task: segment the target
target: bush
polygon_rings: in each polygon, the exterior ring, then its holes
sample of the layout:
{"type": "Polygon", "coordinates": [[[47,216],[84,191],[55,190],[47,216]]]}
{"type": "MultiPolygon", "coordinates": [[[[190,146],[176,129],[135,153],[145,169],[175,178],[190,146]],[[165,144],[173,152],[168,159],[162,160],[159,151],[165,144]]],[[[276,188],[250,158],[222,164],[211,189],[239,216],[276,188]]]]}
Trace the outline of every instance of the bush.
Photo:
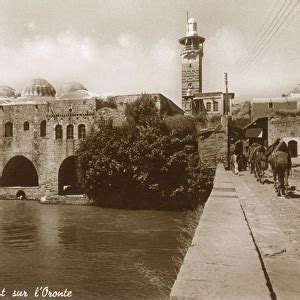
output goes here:
{"type": "Polygon", "coordinates": [[[135,101],[131,103],[126,103],[125,113],[127,120],[131,125],[138,126],[145,125],[145,124],[150,122],[150,123],[154,120],[158,120],[160,117],[158,109],[157,109],[155,101],[148,95],[142,95],[140,98],[135,101]]]}
{"type": "MultiPolygon", "coordinates": [[[[192,126],[179,126],[182,130],[171,129],[174,120],[167,125],[161,118],[151,99],[146,98],[146,102],[139,100],[128,106],[126,114],[130,121],[129,123],[120,127],[113,126],[112,120],[100,120],[95,131],[82,143],[77,153],[78,157],[78,174],[79,180],[86,194],[101,206],[136,209],[164,209],[168,210],[189,209],[197,207],[199,202],[204,202],[209,194],[212,184],[212,171],[200,169],[196,137],[192,134],[183,134],[187,128],[192,131],[192,126]]],[[[189,119],[186,124],[191,124],[189,119]]]]}

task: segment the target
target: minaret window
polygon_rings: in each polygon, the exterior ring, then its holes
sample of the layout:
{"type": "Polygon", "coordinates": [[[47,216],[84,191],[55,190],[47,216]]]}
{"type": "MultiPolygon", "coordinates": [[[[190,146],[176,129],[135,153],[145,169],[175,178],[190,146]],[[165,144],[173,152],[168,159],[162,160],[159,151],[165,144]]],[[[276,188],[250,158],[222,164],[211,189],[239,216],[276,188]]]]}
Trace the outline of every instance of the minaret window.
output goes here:
{"type": "Polygon", "coordinates": [[[66,131],[67,135],[67,139],[74,139],[74,126],[70,124],[68,125],[67,126],[66,131]]]}

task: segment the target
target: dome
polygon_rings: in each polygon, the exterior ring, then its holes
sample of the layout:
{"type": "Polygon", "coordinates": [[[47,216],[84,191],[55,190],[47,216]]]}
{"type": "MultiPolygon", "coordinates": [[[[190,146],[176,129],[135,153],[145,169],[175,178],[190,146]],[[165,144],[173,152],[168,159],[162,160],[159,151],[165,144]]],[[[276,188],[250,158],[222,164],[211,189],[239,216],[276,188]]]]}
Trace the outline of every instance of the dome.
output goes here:
{"type": "Polygon", "coordinates": [[[28,96],[51,97],[55,97],[56,92],[54,88],[47,80],[40,78],[36,79],[31,80],[25,88],[22,94],[22,96],[28,96]]]}
{"type": "Polygon", "coordinates": [[[16,97],[16,93],[15,89],[12,88],[8,86],[0,86],[0,97],[3,98],[14,98],[16,97]]]}
{"type": "Polygon", "coordinates": [[[65,100],[80,99],[90,98],[93,97],[93,94],[86,90],[75,90],[77,91],[69,92],[65,93],[60,96],[59,99],[65,100]]]}
{"type": "Polygon", "coordinates": [[[72,81],[67,83],[60,88],[58,90],[57,94],[61,99],[62,95],[75,92],[78,91],[88,91],[86,87],[81,84],[81,83],[76,81],[72,81]]]}

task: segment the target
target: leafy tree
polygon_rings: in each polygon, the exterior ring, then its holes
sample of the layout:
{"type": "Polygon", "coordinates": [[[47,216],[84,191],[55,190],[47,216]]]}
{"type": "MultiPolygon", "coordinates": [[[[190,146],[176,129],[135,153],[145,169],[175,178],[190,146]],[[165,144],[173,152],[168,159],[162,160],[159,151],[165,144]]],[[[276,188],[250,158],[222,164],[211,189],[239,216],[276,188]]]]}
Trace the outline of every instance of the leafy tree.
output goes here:
{"type": "MultiPolygon", "coordinates": [[[[212,184],[212,176],[211,171],[200,169],[197,147],[197,140],[191,125],[191,120],[187,121],[187,128],[174,129],[169,123],[162,120],[152,100],[148,98],[142,98],[128,106],[126,113],[130,125],[124,125],[119,127],[113,126],[112,120],[99,120],[98,127],[82,144],[78,152],[78,175],[81,185],[88,196],[94,199],[102,206],[129,208],[138,209],[136,208],[166,209],[170,210],[177,209],[187,209],[196,207],[200,201],[205,201],[212,184]]],[[[182,124],[186,121],[181,118],[182,124]]]]}
{"type": "Polygon", "coordinates": [[[151,97],[150,95],[143,94],[140,98],[133,102],[126,105],[125,112],[126,117],[129,124],[137,126],[141,126],[156,120],[160,118],[159,112],[155,102],[151,97]]]}

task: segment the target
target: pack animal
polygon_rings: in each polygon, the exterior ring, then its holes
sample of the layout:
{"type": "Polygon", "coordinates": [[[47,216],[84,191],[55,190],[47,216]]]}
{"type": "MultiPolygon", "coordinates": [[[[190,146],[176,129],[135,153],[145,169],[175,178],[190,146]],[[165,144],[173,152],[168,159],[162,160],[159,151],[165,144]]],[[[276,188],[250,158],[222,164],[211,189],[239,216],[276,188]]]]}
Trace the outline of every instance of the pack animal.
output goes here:
{"type": "Polygon", "coordinates": [[[288,183],[288,179],[291,167],[291,156],[288,148],[285,142],[277,139],[272,145],[268,147],[266,155],[267,155],[268,161],[271,167],[273,175],[275,192],[276,192],[278,196],[285,195],[287,196],[288,183]]]}

